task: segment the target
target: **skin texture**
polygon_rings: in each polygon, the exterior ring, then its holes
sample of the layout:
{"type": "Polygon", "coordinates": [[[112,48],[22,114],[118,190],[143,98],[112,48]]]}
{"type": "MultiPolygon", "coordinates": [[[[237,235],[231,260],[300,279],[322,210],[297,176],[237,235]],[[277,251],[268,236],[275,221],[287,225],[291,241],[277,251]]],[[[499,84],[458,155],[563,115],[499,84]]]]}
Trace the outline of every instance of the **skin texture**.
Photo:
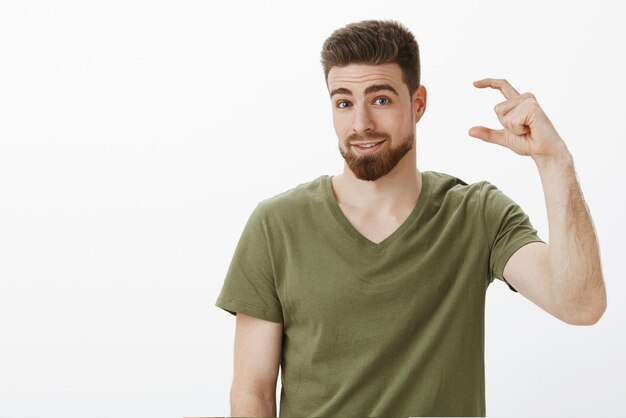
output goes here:
{"type": "Polygon", "coordinates": [[[389,236],[408,216],[417,203],[421,190],[421,174],[416,166],[415,126],[425,112],[427,93],[423,84],[411,96],[402,79],[402,71],[398,64],[391,63],[377,66],[357,64],[331,68],[327,80],[329,95],[339,89],[349,90],[352,94],[342,93],[333,94],[331,98],[333,125],[338,138],[339,151],[345,159],[343,173],[332,178],[333,191],[340,207],[348,219],[363,236],[377,243],[389,236]],[[354,141],[358,142],[385,139],[383,145],[375,154],[361,155],[349,144],[354,141]],[[398,94],[385,89],[365,94],[366,87],[389,84],[398,94]],[[369,181],[357,177],[369,175],[376,180],[369,181]],[[361,167],[373,164],[378,166],[371,169],[361,167]]]}
{"type": "Polygon", "coordinates": [[[257,318],[238,312],[236,316],[236,322],[234,352],[234,367],[233,380],[230,393],[231,416],[276,416],[276,399],[275,394],[281,354],[283,324],[257,318]]]}

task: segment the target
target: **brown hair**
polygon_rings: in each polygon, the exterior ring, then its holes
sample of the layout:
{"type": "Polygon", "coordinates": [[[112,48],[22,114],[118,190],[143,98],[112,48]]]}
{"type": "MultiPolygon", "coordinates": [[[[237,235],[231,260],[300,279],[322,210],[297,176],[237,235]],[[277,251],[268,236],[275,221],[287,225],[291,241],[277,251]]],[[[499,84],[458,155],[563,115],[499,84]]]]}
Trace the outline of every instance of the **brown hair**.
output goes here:
{"type": "Polygon", "coordinates": [[[336,30],[327,38],[322,47],[321,56],[321,61],[324,71],[325,80],[328,87],[328,73],[333,66],[343,66],[354,63],[377,65],[389,63],[396,63],[402,68],[403,80],[409,91],[410,97],[420,85],[420,64],[418,43],[412,33],[399,22],[391,20],[365,20],[363,21],[349,24],[342,28],[336,30]]]}

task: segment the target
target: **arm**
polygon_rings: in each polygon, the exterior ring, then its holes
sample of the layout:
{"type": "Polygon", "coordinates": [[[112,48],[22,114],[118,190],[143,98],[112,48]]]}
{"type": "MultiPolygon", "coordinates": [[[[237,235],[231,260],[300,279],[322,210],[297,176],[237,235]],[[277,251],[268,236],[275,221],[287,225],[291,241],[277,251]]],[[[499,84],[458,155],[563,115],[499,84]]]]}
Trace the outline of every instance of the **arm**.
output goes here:
{"type": "Polygon", "coordinates": [[[534,302],[556,316],[571,324],[590,325],[598,321],[606,309],[607,299],[601,267],[598,243],[592,221],[577,180],[572,157],[566,145],[540,106],[532,93],[519,94],[506,80],[488,78],[474,82],[475,87],[499,89],[507,100],[496,105],[494,109],[504,129],[495,130],[480,126],[472,127],[469,132],[470,136],[506,147],[520,155],[532,157],[538,168],[543,187],[548,215],[550,242],[549,247],[543,244],[531,243],[519,249],[510,259],[505,269],[505,275],[510,282],[534,302]]]}
{"type": "Polygon", "coordinates": [[[283,325],[279,323],[268,321],[243,314],[238,312],[236,316],[236,322],[234,356],[234,370],[233,381],[230,393],[231,416],[263,417],[276,416],[276,386],[281,354],[283,325]]]}
{"type": "Polygon", "coordinates": [[[551,293],[558,296],[557,300],[564,317],[572,318],[573,322],[583,324],[592,324],[598,321],[606,309],[606,293],[601,266],[598,243],[590,214],[576,176],[572,157],[563,142],[560,151],[553,156],[535,160],[543,187],[549,221],[549,260],[551,275],[551,293]]]}

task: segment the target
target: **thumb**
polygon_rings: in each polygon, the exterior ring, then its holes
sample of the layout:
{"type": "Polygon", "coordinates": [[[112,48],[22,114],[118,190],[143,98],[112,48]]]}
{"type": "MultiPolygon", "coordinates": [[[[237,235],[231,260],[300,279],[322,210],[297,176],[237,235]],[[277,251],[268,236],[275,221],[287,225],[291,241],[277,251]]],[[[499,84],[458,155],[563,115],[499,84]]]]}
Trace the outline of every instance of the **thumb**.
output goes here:
{"type": "Polygon", "coordinates": [[[498,130],[494,130],[481,126],[474,126],[467,132],[471,136],[483,140],[483,141],[498,144],[504,146],[504,129],[498,130]]]}

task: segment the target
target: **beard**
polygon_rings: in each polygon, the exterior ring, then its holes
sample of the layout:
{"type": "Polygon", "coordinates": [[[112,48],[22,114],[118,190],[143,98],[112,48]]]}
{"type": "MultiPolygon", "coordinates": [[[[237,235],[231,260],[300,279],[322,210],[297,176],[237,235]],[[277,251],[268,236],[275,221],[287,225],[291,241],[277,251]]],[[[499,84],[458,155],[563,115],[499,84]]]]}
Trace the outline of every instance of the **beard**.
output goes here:
{"type": "Polygon", "coordinates": [[[406,136],[403,140],[395,149],[391,147],[388,134],[372,132],[364,136],[356,135],[351,135],[347,140],[347,151],[343,150],[339,143],[339,151],[350,169],[354,173],[355,177],[361,180],[374,181],[389,173],[412,148],[415,141],[415,131],[406,136]],[[383,139],[386,140],[381,149],[374,153],[362,155],[353,150],[349,142],[369,140],[375,141],[383,139]]]}

